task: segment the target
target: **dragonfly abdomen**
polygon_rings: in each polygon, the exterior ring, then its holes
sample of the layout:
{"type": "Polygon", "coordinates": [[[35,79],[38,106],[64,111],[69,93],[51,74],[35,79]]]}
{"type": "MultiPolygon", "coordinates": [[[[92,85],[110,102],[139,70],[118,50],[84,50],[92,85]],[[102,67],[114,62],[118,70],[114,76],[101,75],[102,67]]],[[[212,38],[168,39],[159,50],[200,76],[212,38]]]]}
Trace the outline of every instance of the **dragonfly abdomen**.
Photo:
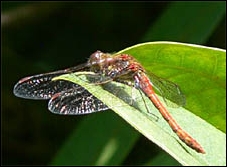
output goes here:
{"type": "Polygon", "coordinates": [[[137,83],[136,85],[138,85],[140,89],[144,92],[159,111],[164,119],[166,120],[172,129],[184,143],[188,144],[187,145],[195,150],[200,153],[205,153],[205,152],[199,143],[194,139],[179,126],[167,110],[163,105],[157,96],[154,91],[151,83],[149,79],[144,72],[138,72],[136,73],[135,73],[134,77],[137,83]]]}

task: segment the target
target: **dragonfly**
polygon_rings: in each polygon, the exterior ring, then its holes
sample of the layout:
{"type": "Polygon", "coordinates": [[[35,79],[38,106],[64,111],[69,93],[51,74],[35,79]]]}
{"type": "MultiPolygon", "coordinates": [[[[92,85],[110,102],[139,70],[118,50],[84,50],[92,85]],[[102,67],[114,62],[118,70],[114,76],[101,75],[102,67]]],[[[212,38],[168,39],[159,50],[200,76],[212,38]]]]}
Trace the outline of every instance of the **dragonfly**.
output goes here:
{"type": "Polygon", "coordinates": [[[19,80],[14,87],[14,94],[19,97],[28,99],[45,100],[49,99],[48,108],[51,112],[58,114],[72,115],[87,114],[109,109],[109,107],[81,86],[75,83],[63,80],[54,80],[55,77],[65,74],[74,73],[80,71],[86,71],[95,73],[93,77],[96,83],[102,85],[114,81],[128,85],[130,85],[143,92],[150,100],[157,109],[158,109],[162,116],[177,135],[184,143],[199,153],[205,153],[205,152],[201,145],[184,130],[180,127],[159,99],[154,90],[158,90],[163,97],[170,100],[180,106],[185,105],[185,97],[178,85],[170,81],[164,79],[152,74],[148,77],[144,68],[134,57],[128,54],[117,54],[113,55],[108,53],[104,53],[98,50],[92,54],[86,63],[62,70],[41,74],[26,77],[19,80]]]}

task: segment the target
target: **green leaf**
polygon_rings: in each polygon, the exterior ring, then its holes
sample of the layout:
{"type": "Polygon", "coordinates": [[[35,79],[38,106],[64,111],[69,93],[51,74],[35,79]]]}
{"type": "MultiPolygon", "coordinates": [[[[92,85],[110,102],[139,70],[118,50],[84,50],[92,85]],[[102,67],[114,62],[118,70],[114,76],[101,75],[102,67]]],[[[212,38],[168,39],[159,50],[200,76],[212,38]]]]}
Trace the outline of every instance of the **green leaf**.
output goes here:
{"type": "Polygon", "coordinates": [[[226,2],[214,1],[216,2],[190,1],[178,1],[176,2],[172,2],[169,6],[155,23],[154,25],[150,27],[147,34],[143,37],[142,41],[158,41],[163,40],[186,41],[189,43],[194,43],[201,44],[206,42],[218,24],[224,16],[226,11],[226,2]]]}
{"type": "MultiPolygon", "coordinates": [[[[207,42],[207,39],[212,35],[213,31],[218,25],[220,21],[224,16],[225,10],[225,2],[171,2],[169,6],[164,10],[162,15],[158,18],[156,22],[151,24],[150,28],[148,28],[148,33],[144,34],[141,42],[150,41],[170,40],[173,41],[182,41],[201,44],[207,42]]],[[[134,133],[136,131],[130,130],[126,131],[128,126],[122,122],[118,117],[114,117],[113,114],[105,113],[101,113],[88,116],[93,118],[90,119],[85,118],[78,128],[80,130],[75,129],[74,133],[71,135],[76,137],[75,138],[71,137],[58,153],[62,153],[65,151],[64,157],[60,156],[60,155],[55,157],[55,164],[62,164],[64,165],[70,163],[74,165],[78,163],[82,165],[87,164],[97,164],[90,161],[90,157],[94,158],[93,154],[100,151],[96,149],[96,145],[103,141],[103,138],[109,138],[110,142],[112,139],[112,127],[121,125],[122,131],[117,127],[113,133],[117,136],[119,135],[123,137],[117,142],[126,146],[124,147],[116,147],[117,150],[113,156],[114,157],[121,155],[119,159],[109,158],[109,160],[100,165],[117,165],[122,164],[122,161],[132,147],[126,147],[137,140],[135,138],[140,136],[134,133]],[[95,134],[100,132],[104,135],[95,138],[91,141],[92,145],[85,143],[89,143],[90,135],[95,134]],[[96,122],[103,122],[103,120],[111,120],[111,122],[104,127],[96,122]],[[89,134],[91,127],[96,129],[89,134]],[[94,152],[91,151],[91,147],[94,147],[94,152]],[[68,154],[69,151],[75,154],[68,154]],[[131,133],[133,137],[128,137],[131,133]],[[112,119],[117,121],[112,122],[112,119]],[[116,123],[113,126],[111,123],[116,123]],[[120,133],[116,132],[119,129],[120,133]],[[70,147],[63,147],[67,145],[70,147]]],[[[161,71],[153,69],[155,74],[165,77],[164,70],[161,71]]],[[[189,103],[189,98],[187,94],[187,108],[193,104],[189,103]]],[[[140,59],[141,63],[147,63],[143,61],[148,61],[147,57],[144,59],[140,59]]],[[[225,131],[224,124],[219,128],[225,131]]],[[[208,113],[207,117],[212,119],[216,117],[211,116],[210,118],[208,113]]],[[[105,142],[102,149],[106,148],[105,142]]],[[[181,82],[177,82],[182,87],[181,82]]],[[[161,160],[159,164],[163,164],[161,160]]],[[[110,51],[111,46],[109,46],[110,51]]]]}
{"type": "MultiPolygon", "coordinates": [[[[214,127],[207,122],[208,118],[215,112],[215,118],[213,124],[223,128],[222,123],[218,125],[219,120],[221,123],[225,118],[225,86],[225,51],[218,49],[186,44],[169,42],[151,42],[133,46],[122,51],[119,53],[130,53],[139,60],[146,69],[148,73],[152,71],[179,84],[186,96],[187,100],[187,110],[183,108],[171,108],[167,107],[168,110],[181,127],[194,137],[205,149],[206,154],[199,154],[184,144],[172,131],[165,120],[161,116],[158,111],[146,97],[145,100],[150,112],[160,118],[155,122],[155,118],[148,114],[143,102],[136,103],[136,108],[127,104],[113,94],[105,90],[99,85],[89,84],[85,80],[84,76],[87,72],[81,72],[64,75],[54,78],[67,80],[81,85],[91,93],[102,101],[146,137],[158,145],[172,156],[179,162],[184,165],[225,165],[226,162],[225,157],[226,139],[225,134],[214,127]],[[203,120],[190,112],[202,113],[203,120]]],[[[112,87],[125,87],[124,89],[130,96],[130,89],[127,89],[127,86],[117,83],[111,81],[112,87]]]]}
{"type": "Polygon", "coordinates": [[[133,55],[146,69],[148,74],[151,72],[157,75],[170,80],[178,84],[186,96],[186,108],[197,115],[201,117],[212,124],[217,128],[225,132],[226,130],[226,74],[225,70],[226,68],[226,54],[225,50],[214,48],[202,47],[204,46],[186,44],[173,42],[151,42],[133,46],[118,53],[127,53],[133,55]]]}

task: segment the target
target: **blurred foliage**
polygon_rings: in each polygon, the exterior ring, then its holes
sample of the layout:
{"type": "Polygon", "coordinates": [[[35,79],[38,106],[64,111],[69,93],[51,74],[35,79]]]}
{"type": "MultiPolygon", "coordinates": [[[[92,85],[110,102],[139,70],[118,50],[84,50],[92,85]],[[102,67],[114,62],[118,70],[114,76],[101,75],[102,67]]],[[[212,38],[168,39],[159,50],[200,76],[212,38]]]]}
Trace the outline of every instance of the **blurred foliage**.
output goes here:
{"type": "MultiPolygon", "coordinates": [[[[2,41],[2,67],[2,85],[1,89],[2,101],[2,165],[45,165],[50,162],[73,130],[81,123],[92,118],[96,120],[103,114],[114,119],[119,119],[111,112],[80,116],[60,116],[50,113],[47,109],[47,102],[19,99],[14,96],[12,92],[14,84],[22,77],[69,67],[85,62],[91,53],[97,50],[105,52],[115,52],[138,43],[145,37],[159,21],[168,23],[176,20],[181,15],[177,15],[170,20],[163,20],[163,15],[170,9],[174,2],[8,2],[1,2],[2,8],[1,19],[2,41]]],[[[206,24],[198,24],[205,31],[212,24],[212,28],[203,38],[207,40],[194,41],[190,41],[196,43],[225,49],[226,45],[225,36],[226,25],[225,24],[225,2],[199,2],[198,8],[202,14],[206,11],[211,13],[215,10],[205,10],[205,8],[215,9],[223,5],[224,10],[223,14],[219,13],[214,15],[215,21],[210,22],[210,25],[206,24]]],[[[152,161],[152,157],[164,154],[158,147],[143,137],[135,137],[133,141],[129,141],[131,146],[126,156],[122,157],[122,162],[117,162],[120,164],[145,164],[152,161]]],[[[178,40],[177,35],[167,39],[165,36],[146,39],[150,41],[155,40],[178,40]]],[[[193,27],[198,25],[193,22],[195,17],[207,18],[206,15],[201,15],[196,16],[192,15],[192,18],[188,17],[184,22],[192,22],[193,27]]],[[[167,32],[172,32],[174,27],[162,27],[167,32]]],[[[187,38],[181,40],[181,42],[189,42],[187,38]]],[[[83,143],[86,145],[91,144],[96,141],[91,140],[90,143],[83,143]]],[[[196,5],[196,2],[188,2],[186,3],[196,5]]],[[[168,161],[175,163],[169,156],[168,161]]],[[[194,11],[190,11],[189,16],[194,11]]],[[[122,121],[127,127],[127,123],[122,121]]]]}

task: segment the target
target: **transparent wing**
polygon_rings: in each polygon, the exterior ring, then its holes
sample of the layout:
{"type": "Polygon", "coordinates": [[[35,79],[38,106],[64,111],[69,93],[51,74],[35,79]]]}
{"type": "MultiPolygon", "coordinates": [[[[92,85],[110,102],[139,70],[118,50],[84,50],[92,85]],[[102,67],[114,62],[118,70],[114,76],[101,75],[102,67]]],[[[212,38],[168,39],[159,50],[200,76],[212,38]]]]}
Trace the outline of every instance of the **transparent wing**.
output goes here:
{"type": "Polygon", "coordinates": [[[91,113],[105,110],[109,109],[104,103],[99,100],[94,96],[87,91],[87,90],[82,87],[75,89],[73,88],[66,91],[55,94],[50,100],[48,104],[48,109],[52,112],[56,114],[71,115],[76,115],[87,114],[91,113]]]}
{"type": "Polygon", "coordinates": [[[186,100],[184,95],[180,89],[179,86],[172,82],[159,77],[153,74],[150,74],[149,72],[149,77],[155,89],[157,89],[160,93],[167,105],[171,107],[175,107],[184,106],[186,104],[186,100]],[[173,104],[174,103],[178,105],[177,106],[173,104]],[[169,101],[165,100],[167,99],[171,101],[169,101]],[[171,103],[172,101],[173,103],[171,103]]]}
{"type": "Polygon", "coordinates": [[[75,87],[76,84],[71,83],[66,81],[59,80],[55,81],[52,81],[53,78],[60,75],[68,73],[77,71],[82,69],[86,69],[87,68],[87,64],[83,64],[81,65],[63,70],[42,74],[26,77],[20,80],[14,87],[14,91],[13,91],[15,95],[22,98],[33,99],[48,99],[52,97],[55,94],[62,91],[65,91],[73,87],[75,87]]]}

